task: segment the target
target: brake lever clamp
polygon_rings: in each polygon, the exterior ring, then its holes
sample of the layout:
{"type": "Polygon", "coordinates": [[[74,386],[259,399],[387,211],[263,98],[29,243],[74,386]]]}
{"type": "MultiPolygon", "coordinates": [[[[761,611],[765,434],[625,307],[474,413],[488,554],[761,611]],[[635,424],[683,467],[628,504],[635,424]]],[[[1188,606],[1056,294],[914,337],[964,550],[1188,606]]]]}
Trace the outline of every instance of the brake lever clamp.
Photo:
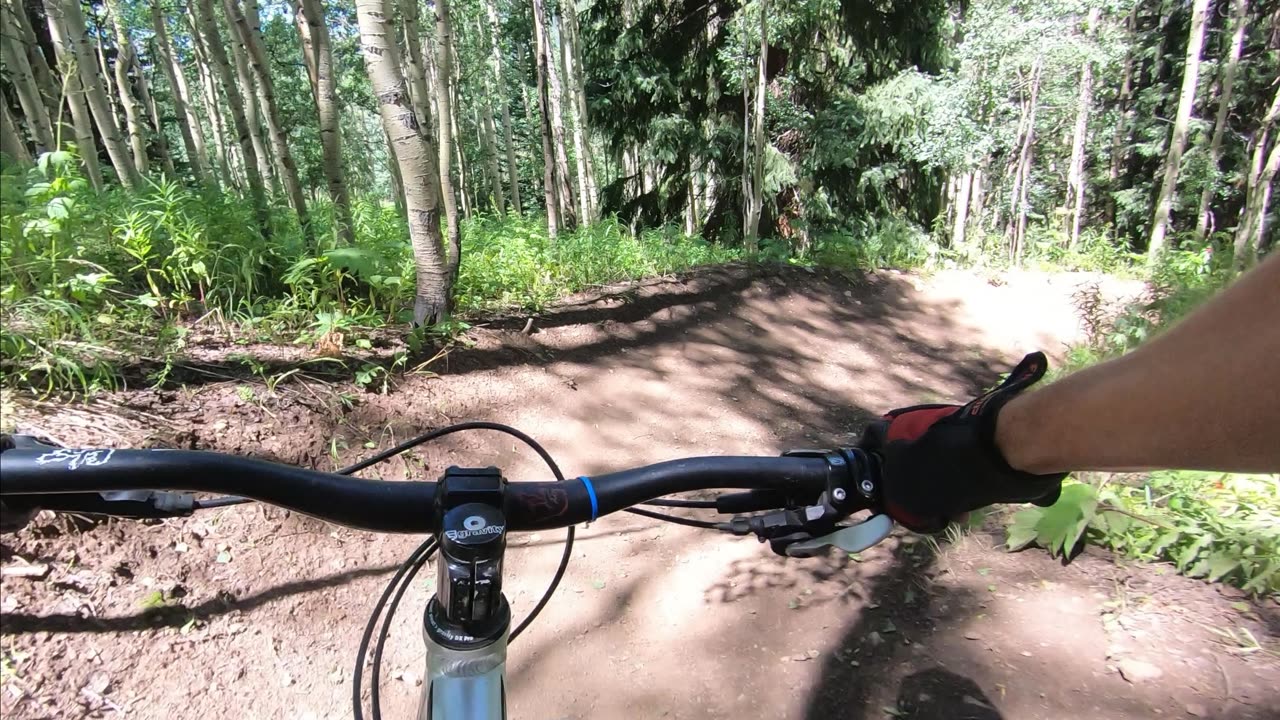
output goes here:
{"type": "Polygon", "coordinates": [[[790,457],[820,457],[827,461],[829,469],[826,488],[814,505],[772,511],[758,515],[734,517],[729,523],[720,523],[720,528],[737,535],[755,534],[760,542],[768,541],[774,553],[788,557],[811,557],[832,546],[851,552],[858,552],[883,540],[892,529],[893,522],[885,515],[877,513],[865,521],[851,526],[838,526],[838,522],[858,510],[878,508],[879,502],[876,457],[856,448],[836,450],[793,450],[783,454],[790,457]]]}

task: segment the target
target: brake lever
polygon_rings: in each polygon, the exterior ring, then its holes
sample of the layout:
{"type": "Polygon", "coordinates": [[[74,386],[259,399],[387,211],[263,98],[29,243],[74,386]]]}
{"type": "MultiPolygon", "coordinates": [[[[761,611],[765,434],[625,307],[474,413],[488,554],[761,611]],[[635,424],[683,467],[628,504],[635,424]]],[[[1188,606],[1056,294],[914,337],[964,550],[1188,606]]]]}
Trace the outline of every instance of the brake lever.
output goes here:
{"type": "Polygon", "coordinates": [[[819,555],[829,547],[836,547],[846,552],[853,553],[860,552],[879,543],[889,535],[893,528],[893,521],[887,514],[877,514],[864,521],[854,525],[840,528],[826,535],[808,540],[799,541],[788,544],[784,550],[788,557],[807,558],[819,555]]]}

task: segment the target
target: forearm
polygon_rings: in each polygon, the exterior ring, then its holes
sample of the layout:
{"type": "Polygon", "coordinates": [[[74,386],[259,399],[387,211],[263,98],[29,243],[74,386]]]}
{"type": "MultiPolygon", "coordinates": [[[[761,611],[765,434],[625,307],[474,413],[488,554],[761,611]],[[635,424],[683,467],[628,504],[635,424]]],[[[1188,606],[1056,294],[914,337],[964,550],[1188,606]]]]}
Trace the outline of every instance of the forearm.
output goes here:
{"type": "Polygon", "coordinates": [[[1017,397],[1002,409],[997,425],[997,443],[1012,467],[1037,474],[1079,470],[1121,470],[1166,468],[1280,472],[1280,254],[1267,260],[1175,326],[1131,353],[1071,375],[1038,390],[1017,397]]]}

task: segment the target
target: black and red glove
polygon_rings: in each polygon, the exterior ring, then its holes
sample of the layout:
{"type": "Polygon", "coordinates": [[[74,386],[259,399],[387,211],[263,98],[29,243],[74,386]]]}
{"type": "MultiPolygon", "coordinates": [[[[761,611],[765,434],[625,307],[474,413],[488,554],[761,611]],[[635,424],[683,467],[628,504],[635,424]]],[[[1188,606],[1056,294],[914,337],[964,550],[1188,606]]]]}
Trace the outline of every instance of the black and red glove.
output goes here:
{"type": "Polygon", "coordinates": [[[965,512],[996,503],[1031,502],[1045,507],[1056,501],[1065,474],[1037,475],[1016,470],[1009,465],[995,442],[996,420],[1004,404],[1045,376],[1048,361],[1042,352],[1028,354],[999,386],[965,405],[920,405],[893,410],[865,430],[860,446],[881,458],[881,487],[886,512],[897,522],[916,532],[934,532],[943,528],[950,519],[965,512]]]}

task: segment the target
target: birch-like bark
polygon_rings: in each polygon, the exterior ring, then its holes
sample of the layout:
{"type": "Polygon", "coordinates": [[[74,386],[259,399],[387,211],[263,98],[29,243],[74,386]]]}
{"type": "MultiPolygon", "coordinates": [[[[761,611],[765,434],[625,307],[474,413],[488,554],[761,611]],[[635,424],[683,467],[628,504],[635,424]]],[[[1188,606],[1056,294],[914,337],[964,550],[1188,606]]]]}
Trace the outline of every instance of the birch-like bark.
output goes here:
{"type": "MultiPolygon", "coordinates": [[[[46,17],[58,67],[64,83],[60,94],[65,96],[68,108],[71,115],[76,147],[82,161],[85,174],[92,188],[99,193],[104,189],[104,182],[99,160],[99,151],[93,129],[92,116],[80,77],[77,55],[67,38],[63,26],[60,11],[50,15],[46,10],[46,17]]],[[[66,142],[61,138],[55,138],[57,145],[66,142]]]]}
{"type": "Polygon", "coordinates": [[[1234,239],[1234,264],[1237,269],[1243,269],[1255,262],[1264,236],[1266,214],[1274,180],[1280,168],[1280,140],[1275,135],[1275,125],[1280,119],[1280,89],[1278,89],[1260,127],[1255,134],[1250,155],[1251,159],[1245,184],[1245,201],[1234,239]]]}
{"type": "MultiPolygon", "coordinates": [[[[155,61],[164,73],[168,82],[187,159],[193,175],[200,185],[216,181],[210,171],[199,120],[191,108],[189,90],[181,68],[173,54],[164,13],[158,0],[152,0],[151,9],[152,27],[156,41],[156,51],[159,56],[155,61]]],[[[157,120],[157,130],[163,131],[157,120]]]]}
{"type": "Polygon", "coordinates": [[[118,0],[106,0],[105,4],[115,37],[117,53],[113,73],[119,99],[125,115],[127,131],[134,164],[140,173],[145,174],[149,172],[149,159],[147,153],[147,138],[146,123],[144,118],[145,106],[133,89],[129,74],[136,68],[140,74],[135,51],[130,37],[120,15],[118,0]]]}
{"type": "MultiPolygon", "coordinates": [[[[576,9],[571,2],[563,6],[562,22],[567,80],[574,110],[574,144],[578,167],[579,184],[578,188],[581,220],[585,225],[594,222],[597,213],[596,200],[597,190],[591,144],[590,126],[585,96],[585,77],[582,65],[582,46],[576,9]]],[[[691,205],[695,226],[697,215],[696,202],[691,205]]]]}
{"type": "MultiPolygon", "coordinates": [[[[439,131],[437,164],[440,175],[439,186],[443,201],[447,225],[448,252],[447,263],[450,285],[456,277],[460,264],[460,228],[456,197],[454,193],[451,164],[455,148],[456,123],[453,112],[453,33],[448,0],[435,0],[436,29],[436,79],[435,88],[439,131]]],[[[460,159],[458,172],[462,172],[460,159]]]]}
{"type": "Polygon", "coordinates": [[[0,54],[19,101],[25,123],[34,141],[38,153],[56,149],[54,132],[50,115],[34,75],[16,13],[26,12],[21,6],[14,6],[17,0],[6,0],[0,6],[0,54]]]}
{"type": "MultiPolygon", "coordinates": [[[[1088,119],[1092,110],[1093,70],[1092,58],[1088,57],[1082,63],[1076,116],[1072,144],[1072,151],[1068,172],[1068,210],[1070,214],[1069,237],[1069,247],[1074,249],[1077,245],[1086,198],[1088,184],[1085,174],[1086,148],[1088,133],[1088,119]]],[[[1095,33],[1100,11],[1097,6],[1090,9],[1085,28],[1084,37],[1089,45],[1095,33]]]]}
{"type": "Polygon", "coordinates": [[[137,68],[137,91],[151,123],[149,129],[152,137],[164,171],[167,177],[176,178],[176,173],[173,158],[168,139],[164,131],[159,107],[151,90],[150,83],[144,68],[138,63],[137,68]]]}
{"type": "Polygon", "coordinates": [[[410,102],[391,23],[392,14],[387,0],[355,0],[363,55],[385,130],[391,141],[391,149],[402,175],[408,223],[413,250],[417,281],[414,311],[415,325],[433,324],[448,318],[450,297],[450,276],[443,259],[438,194],[439,171],[436,165],[436,154],[428,137],[423,134],[410,102]]]}
{"type": "Polygon", "coordinates": [[[243,160],[243,169],[260,230],[265,238],[271,235],[270,216],[262,176],[258,168],[259,160],[251,135],[250,127],[245,113],[246,105],[252,103],[251,85],[247,95],[242,95],[233,78],[231,66],[224,44],[216,24],[212,0],[196,0],[195,7],[205,41],[205,49],[209,56],[214,71],[221,80],[226,93],[243,160]]]}
{"type": "Polygon", "coordinates": [[[500,27],[494,0],[485,0],[485,7],[489,26],[491,43],[490,48],[490,57],[497,88],[497,95],[500,105],[504,144],[507,163],[507,174],[511,204],[516,214],[522,213],[519,173],[508,100],[506,96],[507,84],[503,71],[499,34],[500,27]]]}
{"type": "MultiPolygon", "coordinates": [[[[744,160],[744,245],[750,254],[758,251],[758,228],[763,206],[763,170],[765,146],[764,124],[767,56],[768,52],[767,29],[768,6],[766,0],[760,0],[759,6],[760,18],[760,47],[756,65],[756,74],[754,86],[754,106],[751,111],[750,134],[751,149],[749,166],[744,160]],[[749,172],[750,178],[745,177],[749,172]]],[[[744,100],[746,92],[744,84],[744,100]]]]}
{"type": "Polygon", "coordinates": [[[562,98],[563,94],[563,85],[561,81],[560,55],[556,51],[552,35],[558,35],[558,15],[552,14],[543,36],[548,64],[549,93],[553,147],[555,151],[557,170],[556,176],[558,184],[557,196],[561,204],[560,208],[561,222],[568,227],[576,224],[576,215],[573,186],[567,156],[562,98]]]}
{"type": "Polygon", "coordinates": [[[349,193],[342,160],[342,140],[337,97],[337,84],[328,28],[321,0],[302,0],[295,4],[295,13],[299,13],[299,31],[303,36],[307,65],[312,77],[312,91],[317,110],[322,151],[322,159],[329,196],[335,207],[335,222],[340,240],[349,245],[355,242],[354,226],[349,193]]]}
{"type": "Polygon", "coordinates": [[[404,24],[405,53],[403,59],[405,66],[405,76],[416,116],[424,128],[435,128],[434,113],[431,107],[433,98],[427,79],[427,72],[423,46],[419,4],[419,0],[400,0],[401,12],[404,24]]]}
{"type": "MultiPolygon", "coordinates": [[[[9,10],[9,20],[14,24],[26,55],[26,60],[45,106],[47,116],[52,120],[56,120],[61,111],[63,100],[61,81],[54,76],[44,52],[38,41],[22,0],[0,0],[0,7],[9,10]]],[[[55,135],[62,131],[58,128],[54,128],[55,135]]]]}
{"type": "MultiPolygon", "coordinates": [[[[315,236],[298,172],[275,98],[274,83],[270,73],[265,47],[262,42],[259,30],[255,30],[260,22],[255,16],[251,22],[235,0],[224,0],[224,8],[230,24],[246,51],[251,71],[260,87],[271,141],[279,167],[279,174],[292,207],[297,215],[305,244],[310,249],[315,249],[315,236]]],[[[256,2],[248,2],[247,9],[256,13],[256,2]]]]}
{"type": "MultiPolygon", "coordinates": [[[[500,215],[505,214],[506,208],[497,142],[496,126],[493,109],[494,82],[490,72],[491,67],[485,67],[478,70],[481,78],[481,96],[477,104],[478,120],[483,145],[491,196],[495,211],[500,215]]],[[[475,27],[478,40],[482,42],[487,38],[483,20],[477,16],[475,27]]]]}
{"type": "Polygon", "coordinates": [[[1148,249],[1148,262],[1154,264],[1167,245],[1167,231],[1174,201],[1181,160],[1185,147],[1190,117],[1195,99],[1209,0],[1193,0],[1187,52],[1179,103],[1169,138],[1169,145],[1164,164],[1163,179],[1156,203],[1148,249]]]}
{"type": "Polygon", "coordinates": [[[95,67],[96,61],[91,45],[85,35],[85,22],[78,0],[44,0],[45,11],[50,23],[51,37],[56,27],[59,36],[53,39],[55,45],[60,45],[64,54],[72,63],[84,92],[84,96],[104,146],[121,182],[127,189],[136,190],[141,189],[142,181],[127,145],[122,138],[116,119],[95,67]]]}
{"type": "MultiPolygon", "coordinates": [[[[203,97],[203,110],[208,121],[216,155],[217,171],[224,187],[232,187],[243,175],[239,173],[229,138],[231,132],[225,124],[218,81],[211,70],[212,62],[206,49],[195,13],[194,6],[188,5],[188,16],[190,25],[192,48],[203,97]]],[[[180,65],[177,69],[180,79],[182,71],[180,65]]],[[[239,187],[244,188],[244,183],[240,182],[239,187]]]]}
{"type": "Polygon", "coordinates": [[[1210,215],[1209,205],[1213,198],[1221,161],[1223,140],[1228,123],[1235,82],[1248,20],[1247,14],[1248,0],[1232,0],[1232,38],[1222,72],[1217,113],[1209,148],[1209,176],[1202,191],[1197,211],[1197,223],[1194,233],[1197,241],[1202,241],[1208,231],[1210,215]]]}
{"type": "Polygon", "coordinates": [[[544,9],[542,0],[533,0],[534,40],[534,48],[536,63],[538,100],[540,119],[540,130],[543,153],[544,179],[543,186],[549,236],[553,239],[557,236],[561,225],[560,216],[561,203],[558,188],[555,151],[553,146],[548,83],[548,66],[545,19],[544,9]]]}
{"type": "MultiPolygon", "coordinates": [[[[238,80],[237,94],[243,103],[243,112],[259,175],[265,186],[269,184],[274,192],[279,190],[279,178],[273,167],[271,152],[263,133],[260,91],[253,75],[249,68],[248,52],[239,33],[235,31],[233,22],[227,18],[230,33],[228,45],[231,63],[234,68],[234,79],[229,76],[226,80],[235,86],[238,80]]],[[[211,15],[216,30],[216,13],[211,9],[211,15]]],[[[228,100],[231,101],[230,87],[227,86],[228,100]]]]}
{"type": "Polygon", "coordinates": [[[0,154],[6,157],[21,166],[30,166],[33,161],[24,141],[18,131],[17,126],[9,111],[8,103],[0,93],[0,154]]]}

